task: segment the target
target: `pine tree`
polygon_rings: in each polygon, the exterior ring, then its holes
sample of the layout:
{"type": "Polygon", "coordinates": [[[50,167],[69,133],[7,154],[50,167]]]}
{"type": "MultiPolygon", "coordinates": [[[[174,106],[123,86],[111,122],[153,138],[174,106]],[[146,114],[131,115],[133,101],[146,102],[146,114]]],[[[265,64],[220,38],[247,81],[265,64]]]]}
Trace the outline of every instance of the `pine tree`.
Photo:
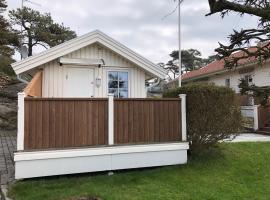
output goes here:
{"type": "Polygon", "coordinates": [[[18,39],[17,35],[12,30],[10,25],[3,15],[3,12],[5,12],[7,5],[5,0],[0,0],[0,72],[4,72],[6,74],[10,75],[14,74],[13,70],[11,69],[10,65],[13,60],[12,61],[12,56],[14,53],[14,49],[11,47],[14,45],[18,45],[19,42],[18,39]]]}
{"type": "Polygon", "coordinates": [[[48,48],[55,46],[64,42],[71,39],[76,37],[76,33],[69,28],[64,26],[63,24],[59,24],[54,22],[50,14],[48,13],[43,14],[38,11],[32,9],[27,7],[22,8],[24,9],[20,9],[9,11],[9,15],[12,25],[22,27],[22,31],[20,34],[21,38],[22,44],[28,47],[28,56],[32,56],[33,52],[33,48],[36,46],[41,46],[47,49],[48,48]]]}

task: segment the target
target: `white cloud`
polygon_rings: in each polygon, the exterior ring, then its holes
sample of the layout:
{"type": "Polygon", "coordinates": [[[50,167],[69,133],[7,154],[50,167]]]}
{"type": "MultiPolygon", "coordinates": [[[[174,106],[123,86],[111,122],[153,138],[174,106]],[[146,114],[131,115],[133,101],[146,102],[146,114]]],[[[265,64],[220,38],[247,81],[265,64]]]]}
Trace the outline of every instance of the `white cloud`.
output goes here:
{"type": "MultiPolygon", "coordinates": [[[[178,39],[177,12],[163,19],[164,16],[169,13],[175,8],[176,4],[173,0],[79,0],[31,0],[42,4],[41,7],[25,3],[29,6],[42,12],[50,12],[53,18],[58,22],[62,22],[81,35],[98,28],[120,42],[155,62],[166,62],[169,58],[169,53],[173,50],[178,48],[178,39]]],[[[198,49],[206,56],[213,54],[214,49],[218,46],[218,41],[227,41],[226,37],[230,34],[233,28],[238,29],[242,27],[251,27],[257,24],[257,19],[253,17],[246,17],[242,18],[237,15],[231,15],[222,19],[217,15],[206,17],[205,16],[209,11],[207,0],[186,0],[182,5],[182,44],[183,48],[194,48],[198,49]]],[[[19,7],[21,0],[7,0],[10,10],[19,7]]]]}

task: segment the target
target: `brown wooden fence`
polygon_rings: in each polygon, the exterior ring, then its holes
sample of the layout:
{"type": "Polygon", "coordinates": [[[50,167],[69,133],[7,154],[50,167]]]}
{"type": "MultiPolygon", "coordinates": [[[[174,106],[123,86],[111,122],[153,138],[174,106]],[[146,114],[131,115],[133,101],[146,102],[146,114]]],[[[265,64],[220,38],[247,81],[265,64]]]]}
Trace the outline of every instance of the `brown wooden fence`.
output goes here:
{"type": "Polygon", "coordinates": [[[164,142],[181,141],[181,99],[115,99],[114,104],[114,140],[115,144],[124,144],[153,143],[164,142]]]}
{"type": "Polygon", "coordinates": [[[106,145],[108,142],[108,99],[74,99],[36,98],[25,98],[25,115],[24,150],[40,149],[74,147],[78,147],[96,145],[106,145]]]}
{"type": "Polygon", "coordinates": [[[236,97],[236,101],[239,106],[246,106],[250,105],[250,100],[249,99],[251,98],[246,95],[236,94],[235,99],[236,97]]]}
{"type": "Polygon", "coordinates": [[[268,106],[259,106],[258,109],[258,126],[259,130],[260,128],[264,128],[265,124],[269,121],[270,117],[270,105],[266,105],[268,106]]]}
{"type": "MultiPolygon", "coordinates": [[[[75,147],[93,146],[104,145],[108,145],[108,99],[104,98],[79,99],[77,98],[25,98],[25,102],[24,139],[24,150],[45,149],[57,149],[75,147]]],[[[114,145],[125,144],[136,144],[159,143],[172,142],[181,141],[182,137],[181,130],[181,99],[114,99],[114,145]]]]}

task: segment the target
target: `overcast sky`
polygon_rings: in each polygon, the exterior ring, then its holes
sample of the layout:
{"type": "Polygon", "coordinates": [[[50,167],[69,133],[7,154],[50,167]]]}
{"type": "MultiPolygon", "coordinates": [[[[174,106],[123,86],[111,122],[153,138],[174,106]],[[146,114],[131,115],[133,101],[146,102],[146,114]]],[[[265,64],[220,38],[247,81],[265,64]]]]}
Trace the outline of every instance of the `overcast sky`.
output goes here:
{"type": "MultiPolygon", "coordinates": [[[[169,58],[168,54],[173,50],[178,48],[177,23],[177,12],[164,19],[163,18],[175,8],[176,4],[173,0],[41,0],[30,0],[42,4],[38,6],[25,2],[25,6],[31,7],[42,12],[50,12],[54,20],[58,22],[62,22],[73,30],[79,35],[81,35],[96,29],[100,30],[149,59],[156,63],[161,62],[166,62],[169,58]]],[[[182,6],[182,45],[183,49],[194,48],[200,50],[205,57],[214,53],[214,49],[218,46],[218,41],[225,42],[227,37],[232,31],[232,29],[237,29],[249,27],[254,27],[258,19],[247,16],[243,17],[236,15],[231,15],[222,19],[217,15],[205,17],[205,14],[209,12],[208,0],[185,0],[182,6]]],[[[8,9],[18,8],[21,4],[21,0],[7,0],[8,4],[8,9]]]]}

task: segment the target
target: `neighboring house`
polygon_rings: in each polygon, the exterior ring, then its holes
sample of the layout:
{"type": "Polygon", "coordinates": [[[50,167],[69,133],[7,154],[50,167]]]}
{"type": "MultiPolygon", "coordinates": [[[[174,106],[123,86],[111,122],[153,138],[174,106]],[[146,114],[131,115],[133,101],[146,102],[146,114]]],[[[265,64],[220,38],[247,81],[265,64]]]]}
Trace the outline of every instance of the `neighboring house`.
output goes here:
{"type": "MultiPolygon", "coordinates": [[[[258,114],[258,106],[254,105],[254,101],[252,97],[245,96],[241,96],[239,87],[240,79],[244,79],[248,81],[249,84],[254,84],[257,86],[270,86],[270,65],[269,61],[262,64],[254,57],[249,58],[240,60],[238,67],[232,69],[228,69],[224,67],[224,60],[217,60],[200,69],[189,72],[182,75],[182,83],[184,84],[194,82],[202,82],[213,83],[220,86],[224,86],[231,87],[238,95],[239,103],[241,106],[242,116],[254,118],[254,130],[264,129],[270,118],[265,115],[267,114],[258,114]],[[263,120],[257,119],[261,116],[265,116],[263,120]]],[[[178,79],[168,82],[166,87],[173,88],[178,86],[178,79]]],[[[232,55],[235,56],[241,56],[242,52],[238,52],[232,55]]],[[[267,131],[270,133],[270,127],[267,131]]],[[[254,49],[250,48],[249,50],[251,51],[254,49]]],[[[262,112],[263,108],[259,110],[262,112]]]]}
{"type": "Polygon", "coordinates": [[[166,165],[182,164],[187,162],[187,153],[188,145],[186,141],[185,94],[178,99],[146,99],[146,80],[154,78],[163,79],[166,74],[164,70],[143,57],[98,30],[64,43],[39,54],[13,64],[12,67],[20,79],[31,80],[24,92],[18,94],[18,128],[17,151],[15,155],[15,179],[45,176],[98,171],[107,171],[131,168],[159,166],[166,165]]]}
{"type": "MultiPolygon", "coordinates": [[[[257,86],[270,86],[270,63],[268,62],[261,64],[253,57],[252,58],[241,60],[241,61],[238,67],[232,69],[228,69],[224,68],[224,60],[217,60],[209,64],[208,65],[197,70],[192,71],[182,75],[182,83],[199,82],[204,82],[213,83],[220,86],[227,86],[232,88],[236,93],[240,93],[239,84],[239,79],[246,79],[250,84],[254,84],[257,86]]],[[[172,81],[167,84],[172,87],[177,85],[178,79],[172,81]]],[[[236,56],[241,53],[235,53],[234,56],[236,56]]]]}

